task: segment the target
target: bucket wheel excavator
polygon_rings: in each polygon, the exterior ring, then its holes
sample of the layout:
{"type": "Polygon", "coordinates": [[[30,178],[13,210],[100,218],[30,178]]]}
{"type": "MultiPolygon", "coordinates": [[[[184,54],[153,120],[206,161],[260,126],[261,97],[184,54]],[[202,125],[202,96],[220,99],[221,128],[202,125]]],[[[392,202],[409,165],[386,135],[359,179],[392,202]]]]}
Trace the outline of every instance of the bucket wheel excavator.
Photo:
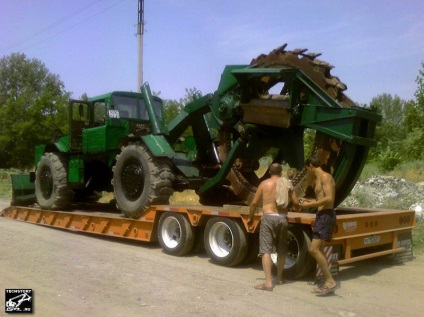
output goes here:
{"type": "Polygon", "coordinates": [[[225,67],[216,93],[195,97],[169,124],[165,124],[162,99],[152,96],[148,83],[143,85],[140,93],[118,91],[91,98],[87,101],[70,100],[70,135],[64,135],[50,143],[36,147],[36,172],[29,175],[17,176],[16,180],[29,186],[13,186],[13,204],[37,202],[43,209],[67,209],[69,205],[100,191],[113,191],[118,207],[126,217],[137,218],[152,205],[167,204],[173,192],[194,189],[199,196],[201,204],[217,206],[228,204],[249,204],[261,179],[268,174],[259,174],[260,161],[265,158],[274,162],[284,163],[300,171],[294,180],[295,189],[299,197],[309,195],[311,180],[304,167],[305,157],[317,155],[328,172],[332,173],[336,183],[336,205],[343,201],[355,184],[363,168],[369,148],[375,144],[374,131],[380,116],[372,111],[359,107],[343,93],[347,87],[331,73],[333,66],[318,59],[320,54],[308,53],[306,49],[288,51],[285,44],[269,53],[261,55],[251,61],[250,65],[230,65],[225,67]]]}
{"type": "Polygon", "coordinates": [[[184,113],[171,124],[169,130],[172,141],[174,131],[181,131],[185,118],[190,118],[196,151],[196,162],[201,164],[201,176],[209,179],[196,189],[202,204],[219,205],[235,203],[246,204],[250,202],[261,179],[258,173],[259,161],[265,157],[271,158],[273,162],[285,163],[300,170],[294,181],[297,194],[301,197],[311,194],[311,180],[304,166],[305,158],[312,155],[319,156],[325,170],[332,174],[336,183],[336,205],[342,202],[354,186],[363,168],[369,148],[376,143],[373,138],[376,124],[381,118],[376,113],[358,106],[343,93],[347,87],[336,77],[331,75],[332,65],[317,58],[320,54],[308,53],[306,49],[286,50],[286,44],[269,53],[261,55],[251,61],[250,65],[227,66],[224,71],[217,91],[186,106],[184,113]]]}

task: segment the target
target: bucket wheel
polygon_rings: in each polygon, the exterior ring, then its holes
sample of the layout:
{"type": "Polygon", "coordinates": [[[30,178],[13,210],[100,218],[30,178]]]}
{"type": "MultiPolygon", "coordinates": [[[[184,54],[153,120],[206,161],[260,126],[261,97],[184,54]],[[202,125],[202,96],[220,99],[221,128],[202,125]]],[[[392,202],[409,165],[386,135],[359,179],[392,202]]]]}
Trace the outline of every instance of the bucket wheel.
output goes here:
{"type": "MultiPolygon", "coordinates": [[[[349,108],[356,105],[343,93],[347,87],[336,77],[331,75],[331,70],[333,66],[316,58],[322,54],[307,53],[307,49],[297,49],[293,51],[285,51],[286,44],[266,55],[264,53],[251,61],[250,68],[291,68],[300,70],[312,80],[343,108],[349,108]]],[[[257,187],[261,180],[256,174],[253,167],[259,165],[260,154],[265,154],[265,149],[249,162],[240,158],[241,164],[237,159],[226,178],[227,184],[222,186],[239,198],[239,204],[249,204],[253,197],[257,187]]],[[[315,139],[312,149],[308,156],[315,155],[319,157],[326,171],[333,173],[337,167],[337,160],[345,143],[328,135],[318,132],[312,131],[315,139]]],[[[297,129],[297,136],[294,140],[297,148],[301,149],[302,155],[299,155],[294,167],[300,170],[293,182],[296,191],[299,197],[303,197],[312,183],[307,176],[307,170],[303,167],[304,127],[292,126],[287,129],[297,129]]],[[[219,158],[223,162],[231,150],[231,146],[239,136],[235,129],[224,127],[219,132],[219,141],[218,148],[219,158]]],[[[250,90],[268,90],[278,83],[278,78],[273,80],[270,76],[267,83],[261,82],[261,87],[249,87],[250,90]]],[[[336,193],[336,204],[340,203],[346,197],[351,188],[336,193]]],[[[284,155],[278,154],[274,157],[274,161],[284,161],[284,155]]],[[[282,95],[286,93],[283,88],[280,93],[282,95]]],[[[288,147],[287,151],[293,149],[288,147]]]]}

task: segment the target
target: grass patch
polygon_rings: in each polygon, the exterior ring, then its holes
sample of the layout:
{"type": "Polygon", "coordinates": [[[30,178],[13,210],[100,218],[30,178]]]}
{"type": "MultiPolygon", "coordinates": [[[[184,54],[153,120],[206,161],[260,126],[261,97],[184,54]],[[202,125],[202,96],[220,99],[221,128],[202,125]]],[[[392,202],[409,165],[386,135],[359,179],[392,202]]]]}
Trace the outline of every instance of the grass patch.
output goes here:
{"type": "Polygon", "coordinates": [[[366,164],[368,165],[365,165],[359,178],[359,181],[365,180],[371,178],[372,176],[381,175],[382,173],[377,165],[370,164],[366,164]]]}
{"type": "Polygon", "coordinates": [[[412,231],[413,249],[414,254],[416,254],[420,255],[424,254],[424,219],[417,221],[416,226],[412,231]]]}
{"type": "Polygon", "coordinates": [[[365,180],[377,175],[384,176],[392,176],[398,178],[402,178],[408,181],[415,182],[420,182],[424,181],[424,160],[417,160],[415,161],[407,162],[397,165],[395,169],[391,171],[386,172],[382,170],[376,165],[372,164],[368,164],[364,166],[363,170],[359,178],[360,181],[365,180]]]}
{"type": "Polygon", "coordinates": [[[20,173],[19,172],[19,170],[15,169],[0,169],[0,199],[7,200],[11,200],[12,196],[12,184],[10,174],[20,173]]]}
{"type": "Polygon", "coordinates": [[[403,178],[409,181],[416,182],[420,182],[424,181],[424,161],[422,160],[417,160],[415,161],[403,163],[398,165],[395,170],[388,172],[387,171],[387,175],[392,176],[399,178],[403,178]]]}

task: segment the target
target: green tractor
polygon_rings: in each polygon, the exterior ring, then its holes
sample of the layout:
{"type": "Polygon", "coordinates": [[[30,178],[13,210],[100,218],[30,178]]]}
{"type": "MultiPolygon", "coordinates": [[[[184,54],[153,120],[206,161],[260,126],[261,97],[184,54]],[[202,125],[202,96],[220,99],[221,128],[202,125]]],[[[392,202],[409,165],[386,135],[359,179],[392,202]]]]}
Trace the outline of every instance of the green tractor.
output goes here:
{"type": "Polygon", "coordinates": [[[293,181],[300,198],[308,193],[311,181],[303,165],[307,155],[319,155],[325,169],[333,174],[336,184],[336,205],[343,201],[355,184],[365,163],[369,147],[375,144],[374,131],[380,116],[366,109],[356,106],[343,92],[347,87],[330,73],[332,66],[316,58],[320,55],[308,53],[304,50],[286,51],[285,45],[268,54],[259,56],[248,65],[227,66],[224,70],[217,91],[213,94],[198,97],[167,125],[163,122],[163,103],[159,98],[153,97],[147,83],[141,87],[141,93],[115,92],[91,99],[87,102],[74,100],[70,102],[70,133],[49,144],[36,147],[35,191],[38,205],[46,209],[64,209],[74,202],[79,202],[99,191],[113,191],[118,207],[126,217],[136,218],[152,204],[167,204],[174,191],[194,189],[200,197],[200,202],[207,205],[248,204],[253,197],[257,184],[268,175],[258,173],[259,161],[267,156],[272,161],[285,163],[301,171],[293,181]],[[315,140],[309,152],[305,154],[305,138],[312,135],[315,140]]]}
{"type": "Polygon", "coordinates": [[[114,191],[119,208],[128,216],[134,216],[135,210],[143,210],[152,204],[166,203],[173,192],[174,175],[163,156],[161,146],[170,146],[160,137],[164,129],[162,100],[152,96],[146,84],[142,93],[114,92],[89,99],[89,101],[69,100],[69,126],[70,133],[49,144],[36,147],[35,195],[38,205],[44,209],[66,209],[74,202],[78,203],[96,196],[95,193],[101,191],[114,191]]]}

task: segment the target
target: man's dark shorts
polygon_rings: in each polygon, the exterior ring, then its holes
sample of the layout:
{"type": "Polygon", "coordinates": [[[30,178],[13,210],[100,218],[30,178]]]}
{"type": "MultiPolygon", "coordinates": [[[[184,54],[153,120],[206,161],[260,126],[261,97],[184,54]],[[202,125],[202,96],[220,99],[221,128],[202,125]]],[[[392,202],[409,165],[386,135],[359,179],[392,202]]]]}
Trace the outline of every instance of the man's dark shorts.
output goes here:
{"type": "Polygon", "coordinates": [[[287,238],[288,222],[286,214],[264,214],[261,219],[260,231],[259,238],[259,254],[270,254],[276,252],[278,254],[283,255],[287,253],[287,238]]]}
{"type": "Polygon", "coordinates": [[[333,231],[336,221],[336,214],[334,210],[330,209],[326,209],[324,210],[319,210],[316,215],[315,226],[313,230],[313,239],[320,239],[326,241],[332,241],[332,235],[333,231]]]}

